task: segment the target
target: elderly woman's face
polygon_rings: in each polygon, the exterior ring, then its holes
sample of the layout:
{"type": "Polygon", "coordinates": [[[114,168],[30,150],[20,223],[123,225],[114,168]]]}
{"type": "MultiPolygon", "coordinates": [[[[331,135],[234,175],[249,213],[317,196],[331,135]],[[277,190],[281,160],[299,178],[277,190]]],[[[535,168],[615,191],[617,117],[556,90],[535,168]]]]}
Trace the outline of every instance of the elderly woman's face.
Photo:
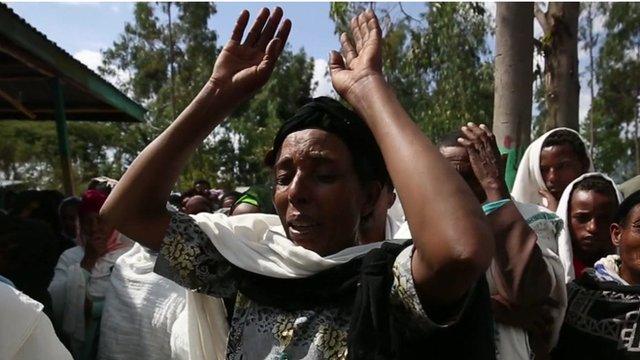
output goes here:
{"type": "Polygon", "coordinates": [[[356,243],[357,231],[361,215],[365,210],[365,197],[356,173],[350,151],[340,138],[323,130],[315,129],[305,129],[288,135],[284,141],[274,167],[275,183],[274,204],[288,237],[295,243],[324,256],[335,253],[356,243]]]}
{"type": "Polygon", "coordinates": [[[640,273],[640,203],[633,208],[631,210],[627,216],[624,224],[612,224],[611,229],[611,241],[617,246],[622,260],[623,266],[637,273],[640,273]]]}

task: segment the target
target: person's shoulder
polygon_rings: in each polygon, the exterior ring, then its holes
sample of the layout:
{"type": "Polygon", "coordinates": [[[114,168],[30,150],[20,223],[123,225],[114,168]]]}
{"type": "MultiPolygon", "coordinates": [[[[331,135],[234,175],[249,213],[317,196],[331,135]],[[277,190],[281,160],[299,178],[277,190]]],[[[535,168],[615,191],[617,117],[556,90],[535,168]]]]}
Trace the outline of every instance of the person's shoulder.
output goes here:
{"type": "Polygon", "coordinates": [[[75,246],[70,248],[64,251],[61,255],[61,256],[70,257],[83,256],[84,254],[84,248],[78,245],[75,246]]]}
{"type": "Polygon", "coordinates": [[[31,332],[43,315],[43,305],[23,293],[4,283],[0,283],[0,304],[3,304],[0,308],[0,328],[4,334],[0,338],[0,348],[3,352],[16,345],[16,342],[27,337],[31,332]]]}

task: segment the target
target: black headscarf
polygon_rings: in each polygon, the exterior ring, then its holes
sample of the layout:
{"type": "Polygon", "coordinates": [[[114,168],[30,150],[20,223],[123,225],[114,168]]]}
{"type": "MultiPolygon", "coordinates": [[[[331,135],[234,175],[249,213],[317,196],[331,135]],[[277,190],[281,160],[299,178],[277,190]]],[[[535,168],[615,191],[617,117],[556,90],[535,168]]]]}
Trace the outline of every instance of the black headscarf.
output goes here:
{"type": "Polygon", "coordinates": [[[354,112],[348,109],[339,102],[328,97],[316,97],[298,109],[296,113],[281,126],[274,139],[273,147],[267,154],[265,158],[265,164],[270,167],[274,167],[279,152],[285,139],[289,134],[306,129],[320,129],[336,135],[343,141],[351,153],[356,171],[362,182],[374,181],[389,182],[389,176],[381,152],[373,135],[364,121],[354,112]]]}

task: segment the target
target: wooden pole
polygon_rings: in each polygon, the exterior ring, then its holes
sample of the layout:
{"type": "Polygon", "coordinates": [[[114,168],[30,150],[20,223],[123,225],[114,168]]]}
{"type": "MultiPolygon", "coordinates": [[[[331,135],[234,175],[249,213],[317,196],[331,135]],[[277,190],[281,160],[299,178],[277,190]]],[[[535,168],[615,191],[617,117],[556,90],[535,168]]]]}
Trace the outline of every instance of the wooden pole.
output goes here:
{"type": "Polygon", "coordinates": [[[63,180],[64,190],[66,196],[74,196],[74,188],[71,173],[71,165],[68,138],[68,132],[64,104],[64,96],[62,90],[60,79],[56,77],[52,82],[52,86],[54,98],[55,118],[59,147],[63,180]]]}

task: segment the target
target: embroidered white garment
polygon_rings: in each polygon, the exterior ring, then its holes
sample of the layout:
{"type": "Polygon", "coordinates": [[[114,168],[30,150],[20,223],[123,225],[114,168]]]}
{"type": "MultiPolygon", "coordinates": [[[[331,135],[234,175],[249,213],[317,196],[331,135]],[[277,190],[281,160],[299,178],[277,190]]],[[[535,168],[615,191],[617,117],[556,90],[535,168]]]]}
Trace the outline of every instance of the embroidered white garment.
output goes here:
{"type": "Polygon", "coordinates": [[[58,339],[48,318],[42,311],[43,305],[19,291],[4,283],[0,283],[0,359],[15,360],[49,359],[54,360],[72,360],[71,355],[58,339]]]}
{"type": "MultiPolygon", "coordinates": [[[[566,130],[574,133],[585,143],[584,139],[574,130],[567,128],[557,128],[547,132],[531,143],[525,151],[522,159],[519,164],[513,187],[511,194],[514,200],[524,203],[529,203],[538,205],[547,206],[546,201],[538,192],[539,189],[547,189],[540,170],[540,154],[544,140],[551,134],[560,130],[566,130]]],[[[588,154],[586,154],[589,159],[589,172],[593,172],[594,169],[592,161],[588,154]]]]}
{"type": "Polygon", "coordinates": [[[156,256],[139,244],[135,244],[130,250],[118,258],[111,274],[106,294],[101,323],[98,359],[167,359],[171,357],[170,337],[173,325],[185,306],[185,296],[186,290],[175,283],[153,272],[156,256]]]}
{"type": "MultiPolygon", "coordinates": [[[[513,201],[518,210],[529,226],[537,235],[537,244],[541,251],[551,282],[549,297],[557,302],[557,306],[549,309],[549,314],[553,320],[552,335],[549,347],[553,348],[557,344],[567,305],[567,295],[564,280],[564,270],[558,254],[557,241],[563,222],[547,209],[541,206],[513,201]]],[[[495,323],[499,336],[496,347],[499,354],[498,359],[511,360],[527,360],[532,358],[533,354],[529,345],[528,334],[523,329],[499,323],[495,323]]],[[[495,283],[490,272],[487,272],[487,278],[491,294],[495,293],[495,283]]]]}
{"type": "Polygon", "coordinates": [[[573,265],[572,241],[569,228],[570,224],[569,209],[569,202],[574,186],[583,179],[590,176],[599,176],[609,181],[615,190],[618,199],[618,203],[622,203],[623,197],[614,181],[606,175],[598,172],[593,172],[584,174],[576,179],[567,186],[562,195],[557,208],[556,213],[559,218],[562,219],[564,224],[563,229],[558,239],[558,247],[559,255],[565,270],[565,282],[568,283],[575,278],[576,274],[573,265]]]}

